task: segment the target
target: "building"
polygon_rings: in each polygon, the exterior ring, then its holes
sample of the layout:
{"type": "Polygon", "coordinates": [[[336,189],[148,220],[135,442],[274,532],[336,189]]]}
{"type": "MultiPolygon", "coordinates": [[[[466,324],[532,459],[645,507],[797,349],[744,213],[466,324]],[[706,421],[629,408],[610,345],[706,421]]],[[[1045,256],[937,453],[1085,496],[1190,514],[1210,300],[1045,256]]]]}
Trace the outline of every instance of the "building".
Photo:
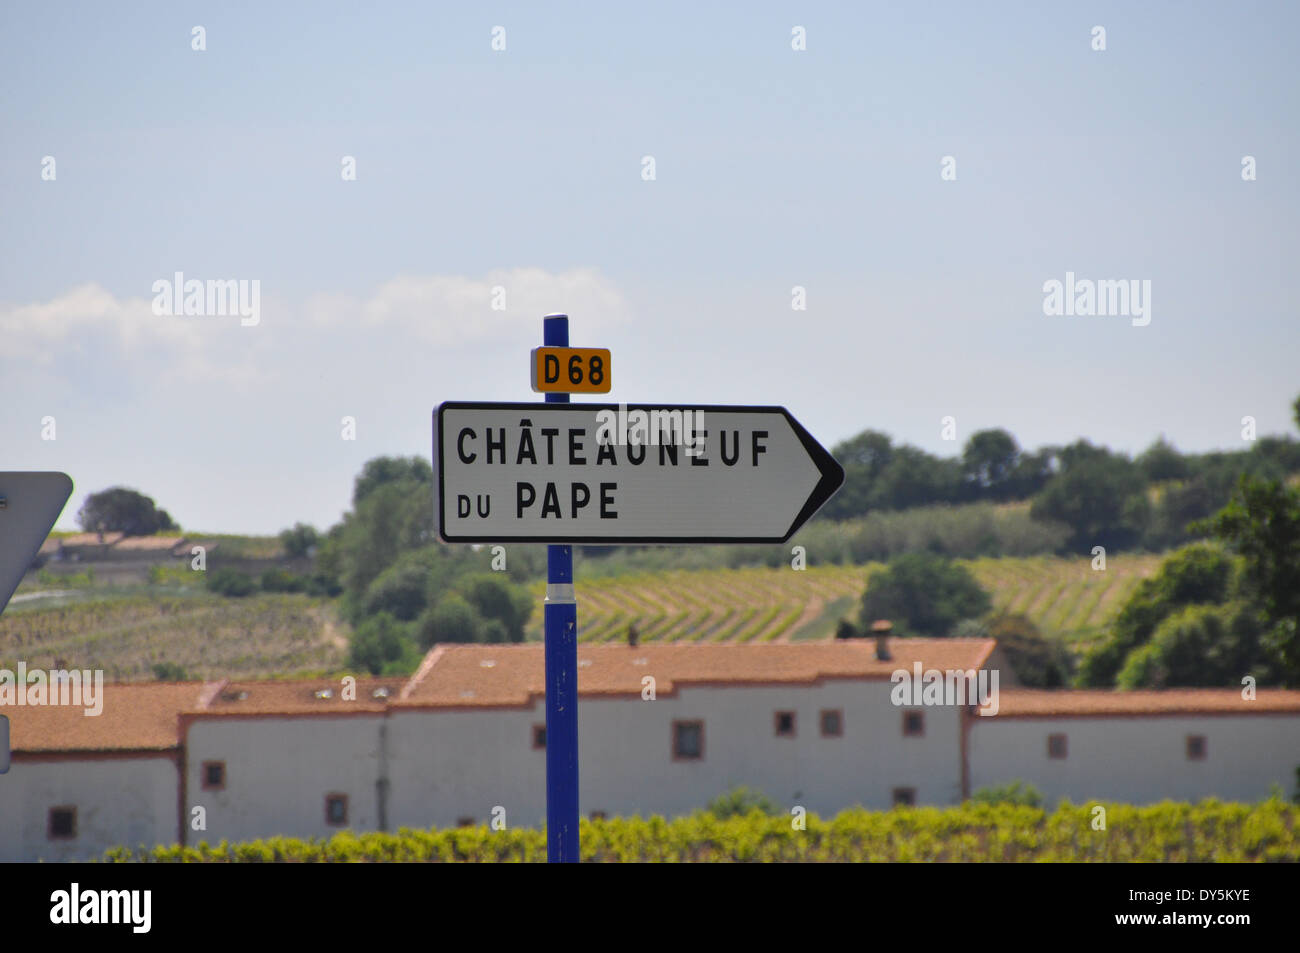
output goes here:
{"type": "MultiPolygon", "coordinates": [[[[1262,690],[1249,701],[1233,689],[1146,692],[999,690],[995,706],[917,695],[900,703],[901,673],[992,674],[999,658],[992,640],[880,638],[798,644],[596,644],[579,646],[581,810],[589,815],[688,813],[741,783],[825,816],[852,805],[956,804],[980,787],[1020,779],[1038,786],[1050,800],[1263,799],[1277,783],[1289,792],[1300,756],[1300,692],[1262,690]]],[[[102,716],[88,718],[77,708],[0,707],[12,719],[13,766],[0,780],[1,860],[86,859],[117,845],[325,836],[339,829],[376,830],[486,822],[503,812],[508,826],[540,826],[545,816],[545,729],[542,646],[528,644],[436,646],[411,678],[311,679],[106,686],[102,716]]]]}

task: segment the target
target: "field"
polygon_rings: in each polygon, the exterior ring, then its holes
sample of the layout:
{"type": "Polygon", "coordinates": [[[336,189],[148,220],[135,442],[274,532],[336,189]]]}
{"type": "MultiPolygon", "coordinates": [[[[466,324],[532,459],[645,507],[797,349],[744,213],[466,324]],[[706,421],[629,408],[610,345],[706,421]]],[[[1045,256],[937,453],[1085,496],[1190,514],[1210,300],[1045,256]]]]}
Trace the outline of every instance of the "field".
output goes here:
{"type": "MultiPolygon", "coordinates": [[[[1300,807],[1275,799],[1256,804],[1205,802],[1196,805],[1169,802],[1141,807],[1105,803],[1105,830],[1093,829],[1096,805],[1060,805],[1053,813],[1030,807],[968,804],[946,808],[900,808],[880,813],[851,808],[826,822],[809,813],[805,830],[795,830],[790,816],[745,815],[722,819],[705,812],[674,819],[619,818],[580,822],[580,856],[586,862],[686,861],[691,862],[1291,862],[1300,861],[1300,807]]],[[[480,826],[428,831],[404,829],[396,833],[340,833],[327,840],[270,839],[245,843],[111,850],[105,860],[123,862],[538,862],[546,860],[545,833],[527,828],[496,831],[480,826]]]]}
{"type": "Polygon", "coordinates": [[[205,593],[150,593],[141,587],[122,591],[96,590],[68,594],[51,607],[46,603],[11,606],[0,619],[0,668],[14,668],[20,658],[31,668],[54,668],[61,659],[80,668],[103,669],[108,680],[150,679],[155,663],[179,665],[190,678],[237,677],[339,670],[346,656],[346,640],[337,630],[331,606],[303,595],[265,594],[233,600],[205,593]]]}
{"type": "MultiPolygon", "coordinates": [[[[878,563],[862,566],[814,566],[798,572],[790,568],[754,568],[630,573],[577,580],[580,641],[622,640],[634,623],[642,641],[704,641],[767,642],[830,638],[840,617],[856,618],[857,604],[870,574],[883,567],[878,563]]],[[[997,610],[1026,613],[1047,635],[1060,636],[1081,649],[1111,620],[1140,580],[1154,573],[1161,559],[1158,555],[1112,557],[1105,571],[1092,571],[1089,559],[1065,559],[1053,557],[993,558],[961,561],[992,596],[997,610]]],[[[542,613],[533,613],[529,636],[541,638],[542,613]]],[[[539,602],[545,593],[543,582],[533,586],[539,602]]]]}

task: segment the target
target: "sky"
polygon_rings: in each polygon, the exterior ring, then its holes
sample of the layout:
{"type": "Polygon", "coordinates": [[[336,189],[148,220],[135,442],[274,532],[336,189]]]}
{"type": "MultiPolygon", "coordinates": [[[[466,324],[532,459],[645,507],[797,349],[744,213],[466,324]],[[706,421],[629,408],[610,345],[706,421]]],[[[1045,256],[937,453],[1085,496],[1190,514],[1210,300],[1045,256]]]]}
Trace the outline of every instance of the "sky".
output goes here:
{"type": "Polygon", "coordinates": [[[565,4],[7,3],[0,5],[0,470],[64,470],[77,485],[58,527],[71,529],[86,494],[119,484],[149,493],[187,530],[270,534],[299,521],[327,528],[348,508],[354,475],[376,455],[431,455],[431,411],[443,400],[532,400],[527,360],[547,312],[569,313],[573,345],[611,348],[614,402],[784,405],[827,447],[870,427],[947,457],[978,429],[1005,426],[1026,448],[1086,439],[1136,454],[1162,434],[1184,451],[1243,448],[1242,417],[1255,417],[1258,433],[1294,433],[1290,405],[1300,390],[1296,265],[1300,196],[1300,68],[1293,51],[1300,13],[1297,3],[565,4]],[[155,313],[155,282],[185,279],[258,282],[257,316],[155,313]],[[1045,283],[1132,280],[1150,289],[1148,322],[1124,314],[1046,315],[1045,283]]]}

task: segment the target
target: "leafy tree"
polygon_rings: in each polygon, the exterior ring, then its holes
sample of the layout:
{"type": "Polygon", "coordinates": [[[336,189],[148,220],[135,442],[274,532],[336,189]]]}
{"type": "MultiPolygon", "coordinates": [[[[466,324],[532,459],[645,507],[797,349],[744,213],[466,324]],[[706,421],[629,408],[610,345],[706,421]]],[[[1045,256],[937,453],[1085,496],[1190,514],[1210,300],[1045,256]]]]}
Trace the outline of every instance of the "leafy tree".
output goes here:
{"type": "Polygon", "coordinates": [[[407,551],[427,546],[434,540],[432,496],[428,486],[414,481],[401,480],[381,484],[367,494],[345,520],[337,545],[340,551],[337,558],[341,580],[346,590],[358,598],[373,580],[407,551]]]}
{"type": "Polygon", "coordinates": [[[277,567],[265,571],[260,578],[260,588],[266,592],[302,592],[309,588],[308,580],[277,567]]]}
{"type": "Polygon", "coordinates": [[[392,483],[416,483],[431,487],[433,480],[432,468],[429,461],[422,457],[378,457],[366,462],[361,473],[355,480],[352,506],[357,507],[379,487],[392,483]]]}
{"type": "Polygon", "coordinates": [[[410,673],[419,662],[420,656],[403,625],[387,613],[381,613],[365,620],[354,632],[350,653],[350,664],[356,668],[363,669],[374,675],[392,675],[410,673]]]}
{"type": "Polygon", "coordinates": [[[997,640],[999,650],[1004,654],[1018,681],[1027,687],[1054,688],[1069,684],[1071,666],[1069,652],[1059,641],[1048,639],[1028,617],[1022,614],[998,613],[987,622],[987,635],[997,640]]]}
{"type": "Polygon", "coordinates": [[[946,558],[926,553],[913,553],[898,557],[884,569],[872,575],[862,599],[859,620],[860,631],[869,631],[874,620],[889,619],[901,635],[947,636],[959,621],[985,616],[993,606],[991,600],[968,570],[946,558]]]}
{"type": "Polygon", "coordinates": [[[1261,638],[1264,628],[1257,612],[1247,604],[1239,602],[1227,605],[1190,605],[1165,618],[1157,627],[1149,641],[1130,652],[1116,679],[1118,688],[1213,687],[1239,686],[1243,675],[1253,675],[1261,685],[1273,682],[1276,677],[1261,638]]]}
{"type": "Polygon", "coordinates": [[[1010,482],[1020,458],[1020,450],[1013,436],[1004,429],[990,429],[975,432],[967,441],[962,456],[963,478],[976,489],[978,495],[996,499],[1006,498],[1010,482]]]}
{"type": "Polygon", "coordinates": [[[1194,544],[1177,551],[1164,561],[1155,576],[1142,581],[1117,615],[1108,638],[1091,649],[1080,663],[1079,681],[1083,686],[1108,687],[1113,685],[1130,652],[1146,644],[1162,621],[1183,607],[1191,605],[1218,605],[1229,597],[1234,574],[1232,558],[1219,547],[1206,544],[1194,544]]]}
{"type": "Polygon", "coordinates": [[[178,528],[167,512],[158,508],[150,497],[131,489],[120,487],[114,487],[88,496],[78,513],[77,520],[84,531],[97,533],[120,532],[130,536],[144,536],[178,528]]]}
{"type": "Polygon", "coordinates": [[[480,629],[480,618],[472,606],[459,594],[451,593],[443,597],[436,605],[421,616],[416,627],[416,636],[421,648],[427,649],[436,643],[465,643],[477,641],[480,629]]]}
{"type": "Polygon", "coordinates": [[[456,588],[483,619],[500,621],[507,636],[502,641],[520,642],[524,641],[524,629],[533,610],[534,600],[530,593],[522,587],[511,584],[497,574],[476,574],[462,578],[456,588]]]}
{"type": "Polygon", "coordinates": [[[257,583],[248,575],[232,568],[227,567],[207,572],[206,587],[211,591],[224,596],[240,598],[250,595],[257,590],[257,583]]]}
{"type": "Polygon", "coordinates": [[[823,512],[830,518],[844,518],[863,514],[873,506],[872,494],[877,480],[892,458],[893,450],[891,438],[882,432],[869,430],[835,446],[832,454],[845,470],[845,482],[839,491],[827,504],[823,512]]]}
{"type": "Polygon", "coordinates": [[[320,535],[313,526],[299,522],[292,527],[281,532],[279,537],[286,552],[290,557],[298,558],[307,556],[320,542],[320,535]]]}
{"type": "Polygon", "coordinates": [[[1149,483],[1186,479],[1190,471],[1187,460],[1162,436],[1137,458],[1136,463],[1149,483]]]}
{"type": "Polygon", "coordinates": [[[1277,482],[1243,476],[1229,505],[1202,527],[1229,545],[1244,558],[1245,576],[1271,627],[1266,640],[1281,662],[1285,683],[1290,687],[1300,686],[1300,523],[1300,491],[1277,482]]]}
{"type": "Polygon", "coordinates": [[[1097,544],[1110,549],[1122,549],[1138,542],[1150,511],[1142,472],[1127,458],[1080,441],[1061,451],[1062,471],[1051,479],[1032,505],[1031,514],[1036,519],[1054,520],[1066,525],[1073,531],[1067,545],[1073,550],[1089,550],[1097,544]]]}

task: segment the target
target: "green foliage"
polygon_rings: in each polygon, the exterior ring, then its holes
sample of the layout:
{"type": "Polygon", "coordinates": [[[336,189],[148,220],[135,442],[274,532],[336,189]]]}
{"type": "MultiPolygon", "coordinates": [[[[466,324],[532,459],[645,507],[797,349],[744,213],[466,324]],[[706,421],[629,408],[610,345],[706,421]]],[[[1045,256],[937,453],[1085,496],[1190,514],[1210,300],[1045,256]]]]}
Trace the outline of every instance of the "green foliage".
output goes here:
{"type": "Polygon", "coordinates": [[[88,567],[85,571],[73,573],[56,573],[46,569],[38,570],[37,577],[42,586],[66,589],[86,588],[93,587],[95,583],[95,574],[93,568],[88,567]]]}
{"type": "Polygon", "coordinates": [[[206,585],[209,590],[220,595],[237,598],[247,597],[257,591],[257,583],[248,575],[232,568],[226,567],[207,572],[206,585]]]}
{"type": "Polygon", "coordinates": [[[279,538],[287,555],[294,558],[307,557],[320,541],[320,536],[316,529],[310,525],[299,522],[292,527],[281,532],[279,538]]]}
{"type": "Polygon", "coordinates": [[[781,809],[775,802],[760,791],[740,784],[711,801],[706,809],[708,813],[719,819],[742,816],[755,812],[770,816],[775,816],[781,813],[781,809]]]}
{"type": "Polygon", "coordinates": [[[1130,547],[1139,540],[1149,518],[1149,505],[1142,471],[1127,458],[1081,440],[1061,451],[1062,472],[1050,480],[1032,505],[1031,514],[1034,518],[1062,523],[1072,531],[1066,545],[1073,551],[1090,551],[1093,546],[1100,545],[1110,549],[1130,547]]]}
{"type": "Polygon", "coordinates": [[[406,626],[387,613],[380,613],[363,621],[355,630],[351,644],[350,664],[373,675],[389,675],[408,674],[419,664],[420,656],[406,626]]]}
{"type": "Polygon", "coordinates": [[[152,665],[152,671],[156,680],[167,682],[182,682],[188,680],[188,676],[183,666],[176,663],[163,661],[152,665]]]}
{"type": "Polygon", "coordinates": [[[1060,640],[1047,638],[1026,615],[1002,612],[987,621],[987,635],[997,640],[998,648],[1004,655],[1020,683],[1028,687],[1056,688],[1068,685],[1071,677],[1071,653],[1060,640]]]}
{"type": "Polygon", "coordinates": [[[1277,680],[1262,642],[1263,626],[1257,612],[1243,601],[1226,605],[1188,605],[1160,621],[1149,641],[1130,652],[1116,679],[1120,689],[1219,686],[1240,686],[1242,675],[1253,675],[1261,685],[1277,680]]]}
{"type": "Polygon", "coordinates": [[[420,646],[426,649],[437,643],[467,643],[479,640],[480,620],[473,607],[458,593],[450,593],[440,600],[437,605],[422,615],[416,626],[416,637],[420,646]]]}
{"type": "Polygon", "coordinates": [[[353,506],[357,507],[378,488],[390,484],[416,484],[428,487],[430,496],[433,479],[431,463],[423,457],[379,457],[366,462],[355,481],[353,496],[353,506]]]}
{"type": "Polygon", "coordinates": [[[1272,627],[1267,640],[1281,662],[1285,683],[1290,687],[1300,686],[1300,491],[1278,482],[1247,477],[1241,478],[1234,496],[1226,508],[1202,527],[1228,544],[1243,557],[1249,586],[1272,627]]]}
{"type": "MultiPolygon", "coordinates": [[[[825,820],[809,813],[806,830],[794,830],[789,815],[767,816],[756,810],[723,818],[707,811],[673,819],[631,817],[579,822],[580,859],[585,862],[1097,862],[1109,863],[1300,862],[1300,806],[1272,798],[1254,805],[1208,800],[1195,804],[1167,802],[1144,806],[1104,803],[1109,829],[1095,832],[1091,827],[1093,801],[1083,805],[1062,804],[1052,813],[1020,803],[969,803],[949,808],[920,807],[876,812],[853,808],[825,820]]],[[[523,828],[493,831],[481,826],[431,830],[402,829],[396,832],[338,833],[327,840],[278,837],[241,844],[228,843],[112,849],[103,856],[106,862],[186,863],[545,862],[545,831],[523,828]]]]}
{"type": "Polygon", "coordinates": [[[308,590],[308,580],[301,576],[289,572],[280,568],[273,568],[264,572],[260,578],[260,588],[266,592],[302,592],[308,590]]]}
{"type": "Polygon", "coordinates": [[[868,632],[873,622],[880,619],[890,619],[897,634],[928,636],[948,636],[959,621],[985,616],[992,607],[991,599],[966,568],[942,557],[921,553],[903,555],[891,562],[886,569],[871,576],[862,599],[858,630],[868,632]]]}
{"type": "Polygon", "coordinates": [[[1130,652],[1146,644],[1161,622],[1182,607],[1190,605],[1218,605],[1228,597],[1233,576],[1232,558],[1218,547],[1205,544],[1193,544],[1177,551],[1165,560],[1157,574],[1141,583],[1120,612],[1107,639],[1093,647],[1080,663],[1079,680],[1081,685],[1091,687],[1108,687],[1113,685],[1130,652]]]}
{"type": "Polygon", "coordinates": [[[483,619],[499,621],[507,636],[501,641],[520,642],[524,641],[524,628],[533,610],[535,600],[527,590],[512,584],[498,574],[487,574],[479,573],[462,578],[457,584],[457,589],[483,619]]]}
{"type": "Polygon", "coordinates": [[[971,801],[978,804],[1009,804],[1035,808],[1042,807],[1043,797],[1040,791],[1034,786],[1018,779],[1007,784],[980,788],[973,793],[971,801]]]}
{"type": "Polygon", "coordinates": [[[129,536],[147,536],[164,531],[175,530],[177,526],[166,511],[158,508],[152,499],[137,491],[121,487],[114,487],[88,496],[77,515],[78,524],[86,531],[102,533],[121,532],[129,536]]]}

